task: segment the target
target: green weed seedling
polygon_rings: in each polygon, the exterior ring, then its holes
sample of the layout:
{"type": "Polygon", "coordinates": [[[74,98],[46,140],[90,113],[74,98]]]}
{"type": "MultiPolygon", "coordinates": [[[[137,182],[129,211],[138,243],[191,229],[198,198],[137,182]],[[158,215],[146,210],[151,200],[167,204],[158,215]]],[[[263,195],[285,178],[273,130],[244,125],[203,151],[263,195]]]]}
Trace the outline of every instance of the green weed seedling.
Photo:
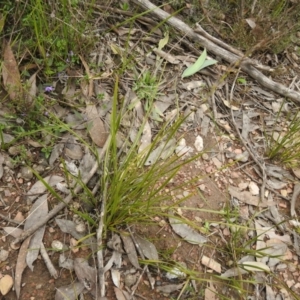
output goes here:
{"type": "Polygon", "coordinates": [[[144,102],[144,107],[147,113],[152,107],[152,106],[154,99],[158,96],[159,86],[159,80],[156,76],[151,74],[148,70],[147,71],[143,73],[140,77],[137,78],[133,86],[133,90],[137,93],[139,100],[144,102]]]}

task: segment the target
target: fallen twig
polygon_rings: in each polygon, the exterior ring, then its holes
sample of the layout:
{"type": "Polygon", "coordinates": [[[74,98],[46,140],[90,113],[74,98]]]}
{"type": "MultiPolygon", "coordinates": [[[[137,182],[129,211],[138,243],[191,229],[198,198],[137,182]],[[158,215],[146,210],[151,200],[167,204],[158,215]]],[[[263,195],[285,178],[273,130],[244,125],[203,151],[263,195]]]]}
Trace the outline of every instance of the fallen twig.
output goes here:
{"type": "Polygon", "coordinates": [[[43,243],[41,241],[40,252],[48,270],[51,276],[53,276],[56,280],[58,277],[58,273],[51,261],[43,243]]]}
{"type": "Polygon", "coordinates": [[[104,225],[104,221],[106,205],[107,192],[108,182],[106,182],[106,186],[105,186],[103,191],[101,207],[100,212],[99,223],[96,236],[97,236],[97,247],[98,249],[97,253],[98,269],[98,273],[99,279],[98,277],[100,289],[100,297],[105,297],[105,273],[104,266],[102,241],[102,237],[104,225]]]}
{"type": "MultiPolygon", "coordinates": [[[[163,20],[164,20],[172,26],[196,42],[200,43],[204,48],[225,60],[236,67],[240,66],[241,70],[245,72],[263,86],[278,94],[291,99],[297,103],[300,103],[300,93],[290,89],[282,84],[275,82],[269,78],[259,71],[254,67],[258,63],[251,59],[244,56],[241,56],[231,52],[221,47],[212,41],[203,36],[203,35],[196,32],[182,21],[177,18],[173,17],[169,14],[151,3],[150,1],[146,0],[131,0],[135,3],[150,11],[154,15],[163,20]]],[[[227,49],[231,48],[228,44],[227,49]]],[[[222,42],[223,47],[225,43],[222,42]]]]}

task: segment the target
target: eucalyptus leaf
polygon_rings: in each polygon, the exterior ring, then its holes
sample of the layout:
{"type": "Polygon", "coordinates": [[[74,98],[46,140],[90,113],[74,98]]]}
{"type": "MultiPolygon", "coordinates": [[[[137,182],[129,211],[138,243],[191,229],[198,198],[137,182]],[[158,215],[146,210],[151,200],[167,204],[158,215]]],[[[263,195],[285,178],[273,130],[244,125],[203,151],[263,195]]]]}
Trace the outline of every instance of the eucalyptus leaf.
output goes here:
{"type": "Polygon", "coordinates": [[[167,46],[167,44],[169,40],[169,32],[165,32],[164,37],[164,38],[159,41],[159,44],[158,49],[161,50],[162,50],[162,49],[166,44],[167,46]]]}
{"type": "Polygon", "coordinates": [[[217,61],[213,59],[210,59],[206,60],[207,56],[207,52],[205,48],[201,55],[194,64],[190,66],[183,72],[182,77],[183,78],[193,75],[202,69],[217,63],[217,61]]]}

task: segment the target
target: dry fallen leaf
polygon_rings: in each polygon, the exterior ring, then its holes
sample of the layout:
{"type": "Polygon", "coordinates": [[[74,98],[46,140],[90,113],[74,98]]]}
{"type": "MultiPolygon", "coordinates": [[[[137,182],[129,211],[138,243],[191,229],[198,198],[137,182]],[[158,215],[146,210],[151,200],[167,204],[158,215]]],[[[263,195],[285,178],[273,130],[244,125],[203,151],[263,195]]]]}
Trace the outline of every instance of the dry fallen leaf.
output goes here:
{"type": "Polygon", "coordinates": [[[205,289],[205,294],[204,299],[207,300],[215,300],[219,299],[217,295],[217,291],[216,290],[212,284],[210,284],[210,286],[205,289]]]}
{"type": "Polygon", "coordinates": [[[241,265],[245,270],[250,271],[263,271],[270,272],[270,268],[265,264],[261,262],[251,261],[249,262],[245,261],[247,262],[243,262],[241,265]]]}
{"type": "Polygon", "coordinates": [[[23,242],[19,250],[19,252],[16,265],[15,274],[15,281],[14,285],[17,297],[19,299],[21,288],[21,284],[22,274],[27,265],[26,262],[26,258],[27,252],[31,237],[29,237],[23,242]]]}
{"type": "Polygon", "coordinates": [[[26,103],[29,107],[33,102],[37,94],[36,76],[38,72],[35,72],[29,79],[28,81],[29,89],[26,95],[27,96],[23,98],[26,99],[26,103]]]}
{"type": "Polygon", "coordinates": [[[172,155],[174,152],[174,151],[176,144],[176,140],[174,139],[170,139],[170,140],[162,142],[161,143],[157,148],[152,151],[151,152],[147,158],[145,165],[148,166],[153,164],[156,162],[160,159],[165,159],[172,155]]]}
{"type": "MultiPolygon", "coordinates": [[[[43,194],[47,189],[43,182],[41,181],[37,181],[31,188],[27,193],[27,199],[29,203],[31,203],[40,195],[38,194],[43,194]]],[[[52,186],[54,186],[59,182],[63,181],[64,179],[63,177],[55,175],[51,176],[48,176],[42,179],[49,185],[52,186]]]]}
{"type": "Polygon", "coordinates": [[[56,218],[55,220],[61,231],[65,233],[71,234],[74,238],[79,240],[80,239],[83,237],[83,234],[77,232],[76,228],[76,224],[73,221],[69,220],[56,218]]]}
{"type": "Polygon", "coordinates": [[[3,55],[2,74],[4,87],[8,94],[11,100],[16,100],[21,97],[20,93],[22,89],[21,80],[17,62],[14,55],[9,42],[8,42],[4,40],[3,45],[4,52],[3,55]]]}
{"type": "Polygon", "coordinates": [[[114,268],[111,268],[111,277],[113,282],[116,287],[120,287],[121,283],[121,274],[119,270],[114,268]]]}
{"type": "Polygon", "coordinates": [[[78,299],[78,297],[82,292],[84,289],[84,284],[80,282],[75,282],[75,283],[65,286],[59,287],[56,291],[55,300],[74,300],[78,299]]]}
{"type": "Polygon", "coordinates": [[[74,263],[74,269],[78,279],[81,283],[83,283],[85,288],[90,291],[93,295],[95,295],[97,291],[97,272],[96,268],[89,266],[89,265],[86,259],[82,258],[75,258],[74,263]]]}
{"type": "Polygon", "coordinates": [[[131,263],[136,269],[140,269],[140,264],[139,266],[138,258],[135,247],[134,243],[129,235],[126,235],[126,233],[121,233],[121,239],[122,239],[125,251],[127,254],[128,258],[131,263]]]}
{"type": "Polygon", "coordinates": [[[105,128],[104,123],[100,117],[98,113],[96,105],[88,104],[86,110],[86,114],[88,118],[88,131],[93,141],[98,147],[102,148],[104,145],[108,136],[108,134],[105,128]]]}
{"type": "MultiPolygon", "coordinates": [[[[48,207],[47,194],[45,194],[38,198],[31,208],[29,214],[29,215],[25,223],[24,228],[25,230],[31,227],[42,219],[44,219],[48,213],[48,207]]],[[[29,246],[29,250],[26,257],[26,261],[29,268],[33,271],[33,265],[34,261],[38,258],[40,247],[40,246],[42,242],[45,230],[45,226],[46,225],[42,226],[32,235],[29,246]]]]}
{"type": "Polygon", "coordinates": [[[182,288],[184,284],[182,283],[180,284],[171,284],[157,287],[156,289],[161,292],[165,294],[169,294],[176,291],[181,289],[182,288]]]}
{"type": "Polygon", "coordinates": [[[235,268],[232,268],[228,270],[222,274],[221,273],[221,277],[228,278],[237,276],[248,273],[247,271],[243,269],[238,267],[233,267],[235,268]]]}
{"type": "Polygon", "coordinates": [[[144,151],[146,149],[151,145],[151,140],[152,136],[151,131],[151,127],[148,121],[144,124],[143,133],[141,139],[141,143],[138,150],[138,153],[140,153],[144,151]]]}
{"type": "Polygon", "coordinates": [[[250,192],[246,191],[239,191],[239,189],[233,186],[229,186],[228,189],[228,191],[232,197],[233,197],[244,203],[255,206],[262,207],[267,207],[268,205],[268,203],[266,202],[262,202],[260,201],[260,197],[256,196],[253,196],[250,192]]]}
{"type": "Polygon", "coordinates": [[[141,250],[145,257],[149,259],[149,260],[158,261],[159,257],[158,258],[158,253],[154,244],[143,238],[137,235],[134,235],[135,239],[139,246],[141,250]]]}
{"type": "Polygon", "coordinates": [[[14,238],[18,238],[23,232],[24,231],[20,228],[16,227],[4,227],[2,229],[7,233],[5,234],[10,235],[14,237],[14,238]]]}
{"type": "Polygon", "coordinates": [[[207,238],[201,235],[192,228],[186,224],[179,220],[171,217],[169,217],[169,221],[171,226],[175,233],[179,235],[181,237],[188,242],[192,244],[202,244],[206,242],[207,242],[207,238]]]}
{"type": "Polygon", "coordinates": [[[117,299],[118,300],[126,300],[126,297],[124,295],[122,290],[116,287],[114,287],[115,295],[117,299]]]}
{"type": "Polygon", "coordinates": [[[70,158],[76,160],[80,160],[83,156],[83,152],[81,147],[74,137],[72,136],[71,135],[68,139],[66,145],[65,143],[65,148],[64,150],[66,155],[70,158]]]}
{"type": "Polygon", "coordinates": [[[106,264],[103,270],[104,274],[109,270],[111,269],[113,265],[117,268],[120,268],[122,263],[122,255],[121,253],[117,251],[113,251],[113,253],[109,260],[106,264]]]}

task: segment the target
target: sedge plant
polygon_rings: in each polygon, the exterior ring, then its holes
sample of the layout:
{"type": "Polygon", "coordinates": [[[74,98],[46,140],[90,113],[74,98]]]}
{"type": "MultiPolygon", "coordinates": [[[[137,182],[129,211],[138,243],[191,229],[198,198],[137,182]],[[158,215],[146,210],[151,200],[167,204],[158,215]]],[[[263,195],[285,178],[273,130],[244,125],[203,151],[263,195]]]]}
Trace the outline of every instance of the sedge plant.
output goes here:
{"type": "Polygon", "coordinates": [[[288,113],[285,117],[283,111],[283,107],[285,107],[285,102],[283,102],[276,116],[275,123],[282,122],[282,118],[284,115],[285,124],[283,125],[286,129],[278,133],[274,128],[269,134],[265,133],[267,144],[267,150],[266,152],[269,158],[281,162],[289,167],[298,167],[300,164],[300,117],[299,119],[300,114],[299,110],[288,113]]]}

